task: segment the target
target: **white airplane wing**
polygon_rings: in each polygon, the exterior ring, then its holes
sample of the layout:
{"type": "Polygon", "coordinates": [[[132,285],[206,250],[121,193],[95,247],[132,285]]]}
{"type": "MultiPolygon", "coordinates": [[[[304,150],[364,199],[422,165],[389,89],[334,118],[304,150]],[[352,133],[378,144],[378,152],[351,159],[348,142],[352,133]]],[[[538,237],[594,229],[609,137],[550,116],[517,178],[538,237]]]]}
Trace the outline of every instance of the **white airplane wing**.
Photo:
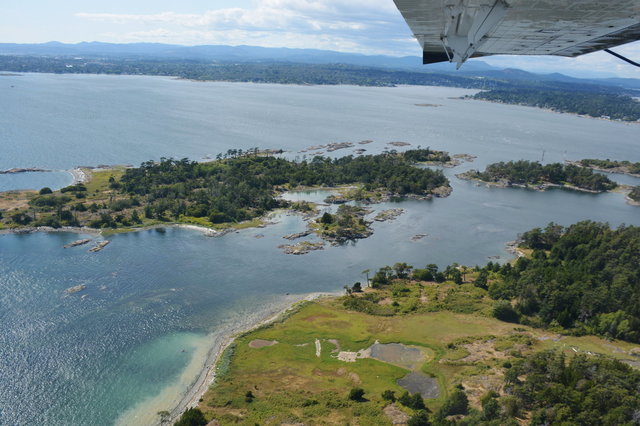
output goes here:
{"type": "Polygon", "coordinates": [[[457,62],[459,66],[469,58],[493,55],[552,55],[573,57],[623,44],[640,39],[640,0],[393,0],[423,49],[423,60],[424,64],[445,61],[457,62]]]}

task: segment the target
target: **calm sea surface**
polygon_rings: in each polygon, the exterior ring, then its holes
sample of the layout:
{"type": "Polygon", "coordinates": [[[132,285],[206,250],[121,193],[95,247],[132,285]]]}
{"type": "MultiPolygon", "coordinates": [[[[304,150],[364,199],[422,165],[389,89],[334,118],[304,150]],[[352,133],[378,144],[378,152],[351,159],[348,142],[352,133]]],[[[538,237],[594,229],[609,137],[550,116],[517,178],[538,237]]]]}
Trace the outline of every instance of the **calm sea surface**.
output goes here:
{"type": "MultiPolygon", "coordinates": [[[[363,278],[362,271],[404,260],[419,267],[429,263],[483,264],[493,256],[508,257],[503,245],[525,230],[553,221],[566,225],[584,219],[640,225],[640,207],[627,206],[621,194],[586,194],[557,190],[542,193],[524,190],[488,188],[456,179],[453,174],[502,160],[521,159],[556,161],[589,157],[640,161],[639,126],[551,113],[535,109],[452,99],[473,92],[459,89],[415,87],[378,88],[293,86],[188,82],[164,78],[138,77],[28,75],[0,78],[0,168],[39,167],[58,172],[0,176],[0,189],[61,187],[71,180],[63,170],[80,165],[129,164],[166,157],[201,159],[231,148],[284,148],[293,159],[307,146],[345,141],[375,140],[362,148],[373,154],[388,148],[387,142],[398,141],[479,156],[475,161],[446,171],[455,190],[447,199],[376,205],[376,210],[401,206],[406,212],[395,221],[374,224],[375,233],[369,239],[300,256],[284,255],[276,246],[288,242],[281,236],[306,229],[303,219],[294,215],[274,215],[274,224],[262,229],[249,229],[220,238],[208,238],[195,231],[171,228],[113,236],[104,251],[89,254],[86,246],[63,250],[62,245],[81,237],[65,233],[0,236],[0,424],[101,425],[114,423],[141,424],[152,422],[156,411],[169,408],[197,375],[213,342],[224,333],[279,308],[295,295],[336,290],[363,278]],[[66,288],[85,284],[86,290],[67,295],[66,288]],[[415,234],[428,234],[425,239],[411,241],[415,234]],[[428,102],[440,107],[417,107],[428,102]]],[[[292,198],[322,200],[324,192],[288,195],[292,198]]],[[[332,153],[342,155],[353,153],[351,148],[332,153]]],[[[625,183],[640,184],[637,179],[626,178],[625,183]]]]}

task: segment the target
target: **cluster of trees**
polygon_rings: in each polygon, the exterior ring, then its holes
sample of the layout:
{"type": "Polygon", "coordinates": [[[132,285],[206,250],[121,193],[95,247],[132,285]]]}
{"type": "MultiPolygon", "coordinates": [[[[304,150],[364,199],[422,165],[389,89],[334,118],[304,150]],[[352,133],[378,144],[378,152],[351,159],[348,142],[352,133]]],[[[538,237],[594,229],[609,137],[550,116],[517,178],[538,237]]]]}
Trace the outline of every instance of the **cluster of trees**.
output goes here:
{"type": "MultiPolygon", "coordinates": [[[[443,283],[448,280],[460,285],[464,282],[466,272],[470,270],[455,263],[449,265],[441,271],[436,264],[429,264],[422,268],[416,268],[404,262],[399,262],[391,266],[385,266],[376,271],[370,281],[371,288],[390,289],[393,297],[403,296],[409,292],[409,288],[405,285],[407,281],[434,281],[438,283],[443,283]]],[[[392,316],[400,312],[414,312],[418,307],[414,305],[404,311],[396,300],[391,304],[378,304],[384,297],[376,292],[361,293],[361,283],[355,283],[353,287],[345,286],[347,295],[353,297],[344,297],[343,306],[351,310],[379,316],[392,316]]],[[[453,306],[442,306],[441,309],[447,309],[453,306]]]]}
{"type": "Polygon", "coordinates": [[[629,194],[629,198],[637,202],[640,202],[640,186],[636,186],[634,187],[633,187],[629,194]]]}
{"type": "MultiPolygon", "coordinates": [[[[534,229],[522,235],[522,246],[533,250],[531,257],[521,257],[512,265],[489,265],[482,269],[489,278],[488,291],[491,298],[515,302],[513,309],[521,322],[537,326],[566,328],[578,334],[596,334],[640,343],[640,273],[640,227],[624,226],[612,230],[607,224],[584,221],[565,228],[552,223],[544,229],[534,229]]],[[[504,305],[500,311],[508,316],[508,306],[504,305]]]]}
{"type": "Polygon", "coordinates": [[[259,216],[271,209],[282,206],[284,202],[274,198],[274,188],[285,185],[295,186],[332,185],[355,183],[363,183],[367,190],[383,189],[401,196],[411,194],[428,194],[438,187],[448,185],[448,181],[441,172],[416,168],[401,154],[388,153],[373,156],[345,157],[334,159],[319,156],[310,161],[295,162],[279,158],[254,155],[237,156],[210,163],[199,163],[187,160],[161,159],[160,163],[146,162],[138,168],[127,170],[119,182],[120,192],[144,199],[146,217],[162,219],[168,216],[177,218],[181,215],[208,218],[212,223],[235,222],[259,216]]]}
{"type": "Polygon", "coordinates": [[[603,160],[597,159],[584,159],[579,162],[582,166],[587,167],[594,167],[602,169],[611,169],[618,168],[623,170],[628,173],[635,174],[640,174],[640,162],[621,161],[611,160],[607,159],[603,160]]]}
{"type": "Polygon", "coordinates": [[[589,169],[570,164],[566,165],[559,163],[555,163],[543,165],[538,162],[532,161],[520,160],[489,164],[484,172],[477,172],[470,177],[489,182],[506,181],[512,184],[533,185],[545,183],[560,184],[570,184],[579,188],[595,191],[607,191],[616,187],[617,183],[602,174],[596,173],[589,169]]]}
{"type": "Polygon", "coordinates": [[[445,401],[440,409],[430,417],[423,413],[419,425],[448,426],[469,426],[473,425],[490,426],[518,426],[524,418],[532,426],[555,425],[582,425],[607,426],[636,424],[640,415],[640,372],[612,358],[600,357],[588,357],[580,353],[568,359],[561,352],[543,351],[525,356],[505,363],[504,390],[503,396],[491,390],[480,399],[481,409],[470,408],[463,386],[458,385],[445,401]]]}
{"type": "Polygon", "coordinates": [[[431,150],[429,146],[425,149],[420,149],[408,150],[404,152],[404,157],[408,160],[416,163],[421,162],[440,162],[444,163],[449,162],[451,158],[448,152],[443,151],[431,150]]]}
{"type": "Polygon", "coordinates": [[[505,390],[509,395],[500,400],[510,400],[511,410],[501,409],[503,415],[507,414],[511,417],[519,417],[526,411],[531,412],[531,425],[565,424],[596,425],[612,425],[635,424],[640,417],[640,372],[614,359],[602,357],[588,357],[581,353],[568,359],[560,352],[546,351],[531,355],[514,363],[507,371],[504,378],[505,390]]]}
{"type": "Polygon", "coordinates": [[[322,235],[326,238],[340,242],[362,238],[365,238],[373,232],[369,229],[369,223],[364,220],[364,216],[367,212],[363,207],[341,204],[334,215],[326,212],[316,221],[321,227],[322,235]]]}
{"type": "Polygon", "coordinates": [[[597,93],[592,91],[544,89],[540,88],[526,88],[519,88],[499,89],[481,92],[475,95],[474,98],[490,101],[552,109],[561,112],[567,112],[596,117],[603,117],[626,121],[635,121],[640,120],[640,103],[631,97],[626,95],[610,93],[597,93]]]}

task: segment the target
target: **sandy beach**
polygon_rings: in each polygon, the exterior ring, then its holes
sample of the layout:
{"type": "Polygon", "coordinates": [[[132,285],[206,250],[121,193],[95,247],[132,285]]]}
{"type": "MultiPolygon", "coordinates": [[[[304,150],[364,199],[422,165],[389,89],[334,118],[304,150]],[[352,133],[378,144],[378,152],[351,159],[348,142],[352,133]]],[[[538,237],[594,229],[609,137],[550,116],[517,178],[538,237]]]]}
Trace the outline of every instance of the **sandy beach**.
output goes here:
{"type": "Polygon", "coordinates": [[[131,424],[150,425],[173,424],[187,408],[196,407],[200,399],[215,380],[216,376],[216,366],[224,352],[234,341],[239,335],[276,321],[293,309],[299,302],[337,295],[339,293],[313,293],[297,295],[287,295],[262,311],[250,316],[244,321],[237,323],[225,325],[219,330],[209,335],[206,340],[206,345],[197,350],[178,383],[154,397],[140,403],[121,415],[116,422],[117,425],[127,425],[131,424]],[[158,412],[164,410],[170,411],[170,415],[164,423],[160,423],[158,412]],[[190,379],[186,390],[180,388],[185,379],[190,379]],[[193,380],[193,373],[197,374],[197,378],[193,380]]]}

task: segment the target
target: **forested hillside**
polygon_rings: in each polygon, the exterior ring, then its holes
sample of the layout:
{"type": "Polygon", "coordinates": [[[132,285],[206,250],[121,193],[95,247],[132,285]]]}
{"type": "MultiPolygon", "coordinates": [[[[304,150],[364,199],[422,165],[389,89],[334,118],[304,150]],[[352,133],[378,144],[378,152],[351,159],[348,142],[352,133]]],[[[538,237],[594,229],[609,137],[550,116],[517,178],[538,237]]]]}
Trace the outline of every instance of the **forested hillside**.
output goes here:
{"type": "Polygon", "coordinates": [[[522,247],[533,250],[531,257],[522,257],[513,265],[485,267],[485,279],[489,275],[488,291],[492,298],[514,301],[514,308],[523,323],[540,326],[564,328],[579,334],[597,334],[640,343],[640,227],[624,226],[613,230],[606,224],[584,221],[566,228],[551,223],[544,229],[536,228],[522,235],[522,247]]]}

